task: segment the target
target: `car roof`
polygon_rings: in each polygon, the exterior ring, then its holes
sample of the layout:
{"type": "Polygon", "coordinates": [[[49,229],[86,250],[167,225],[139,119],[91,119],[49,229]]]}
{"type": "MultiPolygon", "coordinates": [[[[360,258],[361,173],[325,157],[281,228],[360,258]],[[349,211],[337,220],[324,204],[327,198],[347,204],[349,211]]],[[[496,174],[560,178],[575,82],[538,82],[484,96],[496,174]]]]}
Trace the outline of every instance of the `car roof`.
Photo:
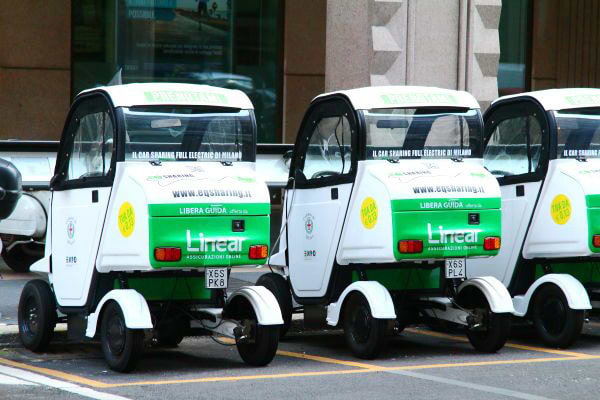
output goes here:
{"type": "Polygon", "coordinates": [[[82,91],[78,96],[96,91],[102,91],[110,97],[115,107],[125,107],[155,105],[182,105],[228,107],[243,109],[253,109],[253,105],[245,93],[239,90],[226,89],[207,85],[203,85],[180,83],[133,83],[129,84],[99,87],[82,91]]]}
{"type": "Polygon", "coordinates": [[[339,94],[347,96],[355,110],[364,110],[380,108],[407,108],[430,107],[456,107],[476,109],[480,108],[479,104],[472,95],[464,91],[458,91],[434,87],[420,86],[375,86],[330,92],[317,96],[313,101],[328,96],[339,94]]]}
{"type": "Polygon", "coordinates": [[[501,97],[493,102],[492,104],[502,101],[512,99],[516,99],[526,97],[531,97],[538,101],[546,111],[554,111],[566,109],[600,107],[600,89],[590,88],[567,88],[563,89],[552,89],[528,92],[501,97]]]}

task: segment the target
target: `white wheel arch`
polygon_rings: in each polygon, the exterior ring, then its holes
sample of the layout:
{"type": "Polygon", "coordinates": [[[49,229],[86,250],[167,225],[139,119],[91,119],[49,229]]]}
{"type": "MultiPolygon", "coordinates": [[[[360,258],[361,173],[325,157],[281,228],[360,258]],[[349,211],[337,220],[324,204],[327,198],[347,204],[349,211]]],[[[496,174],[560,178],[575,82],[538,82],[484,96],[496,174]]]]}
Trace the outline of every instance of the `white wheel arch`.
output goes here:
{"type": "Polygon", "coordinates": [[[459,293],[468,287],[474,287],[483,293],[489,304],[491,311],[495,313],[514,313],[513,303],[510,295],[504,284],[494,277],[488,276],[472,278],[463,282],[458,289],[458,293],[459,293]]]}
{"type": "Polygon", "coordinates": [[[564,294],[571,309],[578,310],[586,310],[592,308],[587,292],[581,282],[572,276],[567,274],[548,274],[542,276],[532,284],[524,295],[516,296],[512,299],[515,310],[514,315],[522,317],[527,314],[531,300],[540,286],[547,284],[553,284],[559,287],[564,294]]]}
{"type": "Polygon", "coordinates": [[[394,305],[389,291],[382,285],[378,282],[374,281],[357,281],[348,286],[342,293],[336,303],[331,303],[327,308],[327,325],[334,326],[338,324],[342,307],[347,296],[352,293],[356,292],[360,293],[367,299],[373,318],[380,319],[396,319],[396,315],[394,305]]]}
{"type": "Polygon", "coordinates": [[[246,299],[254,309],[258,324],[261,325],[283,325],[284,323],[279,305],[274,295],[266,288],[262,286],[245,286],[235,291],[229,298],[224,310],[227,310],[227,306],[237,297],[242,297],[246,299]]]}
{"type": "Polygon", "coordinates": [[[153,326],[149,309],[145,298],[139,293],[132,289],[115,289],[110,291],[102,298],[95,311],[88,316],[88,322],[86,332],[87,337],[94,337],[97,329],[98,319],[105,304],[110,300],[116,301],[123,311],[126,327],[132,329],[152,329],[153,326]]]}

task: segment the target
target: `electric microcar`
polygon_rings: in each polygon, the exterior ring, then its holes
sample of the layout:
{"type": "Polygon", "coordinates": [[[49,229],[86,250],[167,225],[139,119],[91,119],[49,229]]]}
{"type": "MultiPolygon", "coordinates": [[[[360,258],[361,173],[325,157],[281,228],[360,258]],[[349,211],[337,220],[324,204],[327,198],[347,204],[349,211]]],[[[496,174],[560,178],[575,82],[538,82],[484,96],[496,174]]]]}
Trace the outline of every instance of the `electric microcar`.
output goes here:
{"type": "Polygon", "coordinates": [[[289,326],[293,312],[303,311],[305,326],[324,324],[343,327],[348,345],[358,358],[376,357],[392,330],[399,331],[412,322],[445,320],[464,327],[473,346],[480,351],[496,352],[506,341],[513,309],[509,294],[501,282],[492,277],[464,278],[472,258],[496,256],[500,247],[500,189],[494,177],[482,167],[483,125],[478,103],[469,93],[428,87],[370,87],[325,94],[314,99],[303,119],[295,145],[285,197],[279,248],[269,263],[274,272],[262,275],[257,283],[269,288],[278,299],[285,323],[282,335],[289,326]],[[292,299],[301,306],[294,309],[292,299]]]}
{"type": "Polygon", "coordinates": [[[494,102],[485,115],[485,137],[484,164],[489,171],[496,176],[501,187],[503,244],[498,256],[491,260],[477,260],[466,269],[469,277],[492,274],[505,283],[512,296],[516,316],[523,318],[523,322],[534,325],[539,336],[547,346],[566,347],[573,343],[580,334],[587,310],[600,306],[600,204],[600,89],[554,89],[503,97],[494,102]]]}
{"type": "Polygon", "coordinates": [[[39,352],[49,344],[56,322],[66,322],[69,339],[98,338],[107,363],[113,370],[126,371],[133,369],[147,343],[177,345],[186,335],[219,334],[234,339],[242,359],[250,365],[265,365],[274,358],[283,321],[276,299],[265,287],[247,286],[227,294],[229,270],[241,265],[263,264],[268,256],[270,209],[268,188],[255,171],[256,125],[251,102],[243,92],[199,85],[159,83],[146,83],[103,87],[85,91],[76,97],[67,119],[58,151],[55,174],[50,183],[51,199],[44,258],[32,265],[31,270],[48,274],[48,281],[34,280],[27,283],[21,294],[18,314],[20,337],[26,348],[39,352]]]}

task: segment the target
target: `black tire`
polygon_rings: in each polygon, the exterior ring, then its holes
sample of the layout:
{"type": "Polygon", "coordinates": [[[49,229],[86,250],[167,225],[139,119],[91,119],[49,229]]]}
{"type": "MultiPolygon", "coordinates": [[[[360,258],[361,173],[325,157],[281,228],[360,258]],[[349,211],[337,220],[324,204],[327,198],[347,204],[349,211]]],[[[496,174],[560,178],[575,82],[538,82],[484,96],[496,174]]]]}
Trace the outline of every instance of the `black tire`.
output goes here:
{"type": "Polygon", "coordinates": [[[29,272],[30,266],[35,262],[42,258],[42,256],[34,251],[26,247],[16,246],[9,251],[5,248],[3,249],[1,254],[4,261],[9,268],[16,272],[22,273],[29,272]]]}
{"type": "Polygon", "coordinates": [[[236,340],[236,345],[239,353],[244,362],[250,365],[259,367],[264,366],[270,363],[274,357],[276,353],[279,341],[279,334],[280,325],[274,325],[264,326],[258,325],[253,309],[251,311],[253,328],[250,333],[251,340],[236,340]]]}
{"type": "Polygon", "coordinates": [[[584,320],[584,311],[569,308],[567,300],[562,290],[557,286],[553,284],[549,284],[541,287],[534,296],[534,300],[531,306],[531,317],[537,332],[539,336],[543,341],[545,345],[550,347],[565,348],[570,346],[577,340],[581,333],[584,320]]]}
{"type": "Polygon", "coordinates": [[[40,352],[46,349],[52,337],[57,320],[56,305],[55,298],[47,282],[38,279],[29,281],[24,287],[21,294],[18,309],[18,316],[19,336],[25,348],[35,352],[40,352]]]}
{"type": "Polygon", "coordinates": [[[459,304],[466,309],[473,311],[481,316],[481,322],[484,326],[483,329],[467,329],[466,334],[471,344],[477,351],[487,353],[495,353],[503,347],[507,340],[510,333],[512,315],[509,313],[495,313],[491,311],[489,304],[484,294],[474,288],[466,288],[464,293],[459,294],[459,304]]]}
{"type": "Polygon", "coordinates": [[[144,349],[144,335],[143,330],[136,330],[127,328],[121,307],[115,301],[110,301],[105,307],[102,314],[101,329],[101,345],[104,357],[110,368],[118,372],[129,372],[133,370],[141,357],[144,349]]]}
{"type": "Polygon", "coordinates": [[[352,294],[344,305],[342,321],[346,341],[352,352],[356,357],[364,359],[372,359],[377,357],[389,338],[388,331],[389,322],[386,320],[373,318],[369,304],[365,297],[359,293],[352,294]]]}
{"type": "Polygon", "coordinates": [[[261,276],[260,276],[256,283],[257,286],[263,286],[273,293],[279,305],[284,323],[280,328],[280,339],[283,338],[288,331],[291,325],[293,308],[289,283],[280,275],[276,273],[267,273],[261,276]]]}

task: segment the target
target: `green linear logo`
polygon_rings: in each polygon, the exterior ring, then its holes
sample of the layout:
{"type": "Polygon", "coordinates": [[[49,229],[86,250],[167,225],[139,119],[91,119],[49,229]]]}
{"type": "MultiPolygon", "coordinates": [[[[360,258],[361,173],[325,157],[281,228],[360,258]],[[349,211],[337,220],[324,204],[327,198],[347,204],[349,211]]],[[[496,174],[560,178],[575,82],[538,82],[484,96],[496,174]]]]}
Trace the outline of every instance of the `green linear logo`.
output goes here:
{"type": "Polygon", "coordinates": [[[179,104],[202,103],[213,103],[225,105],[229,104],[227,97],[221,93],[207,92],[176,91],[173,90],[165,90],[161,91],[144,92],[144,95],[147,102],[154,103],[168,103],[179,104]]]}
{"type": "Polygon", "coordinates": [[[427,223],[428,237],[428,242],[431,244],[439,244],[470,243],[478,243],[478,234],[483,231],[480,229],[446,229],[441,225],[438,226],[438,230],[434,231],[431,224],[427,223]],[[433,239],[435,235],[437,238],[433,239]]]}
{"type": "Polygon", "coordinates": [[[381,98],[386,105],[401,104],[457,104],[458,102],[454,96],[447,94],[435,93],[431,94],[421,93],[404,93],[402,94],[387,94],[381,95],[381,98]]]}

